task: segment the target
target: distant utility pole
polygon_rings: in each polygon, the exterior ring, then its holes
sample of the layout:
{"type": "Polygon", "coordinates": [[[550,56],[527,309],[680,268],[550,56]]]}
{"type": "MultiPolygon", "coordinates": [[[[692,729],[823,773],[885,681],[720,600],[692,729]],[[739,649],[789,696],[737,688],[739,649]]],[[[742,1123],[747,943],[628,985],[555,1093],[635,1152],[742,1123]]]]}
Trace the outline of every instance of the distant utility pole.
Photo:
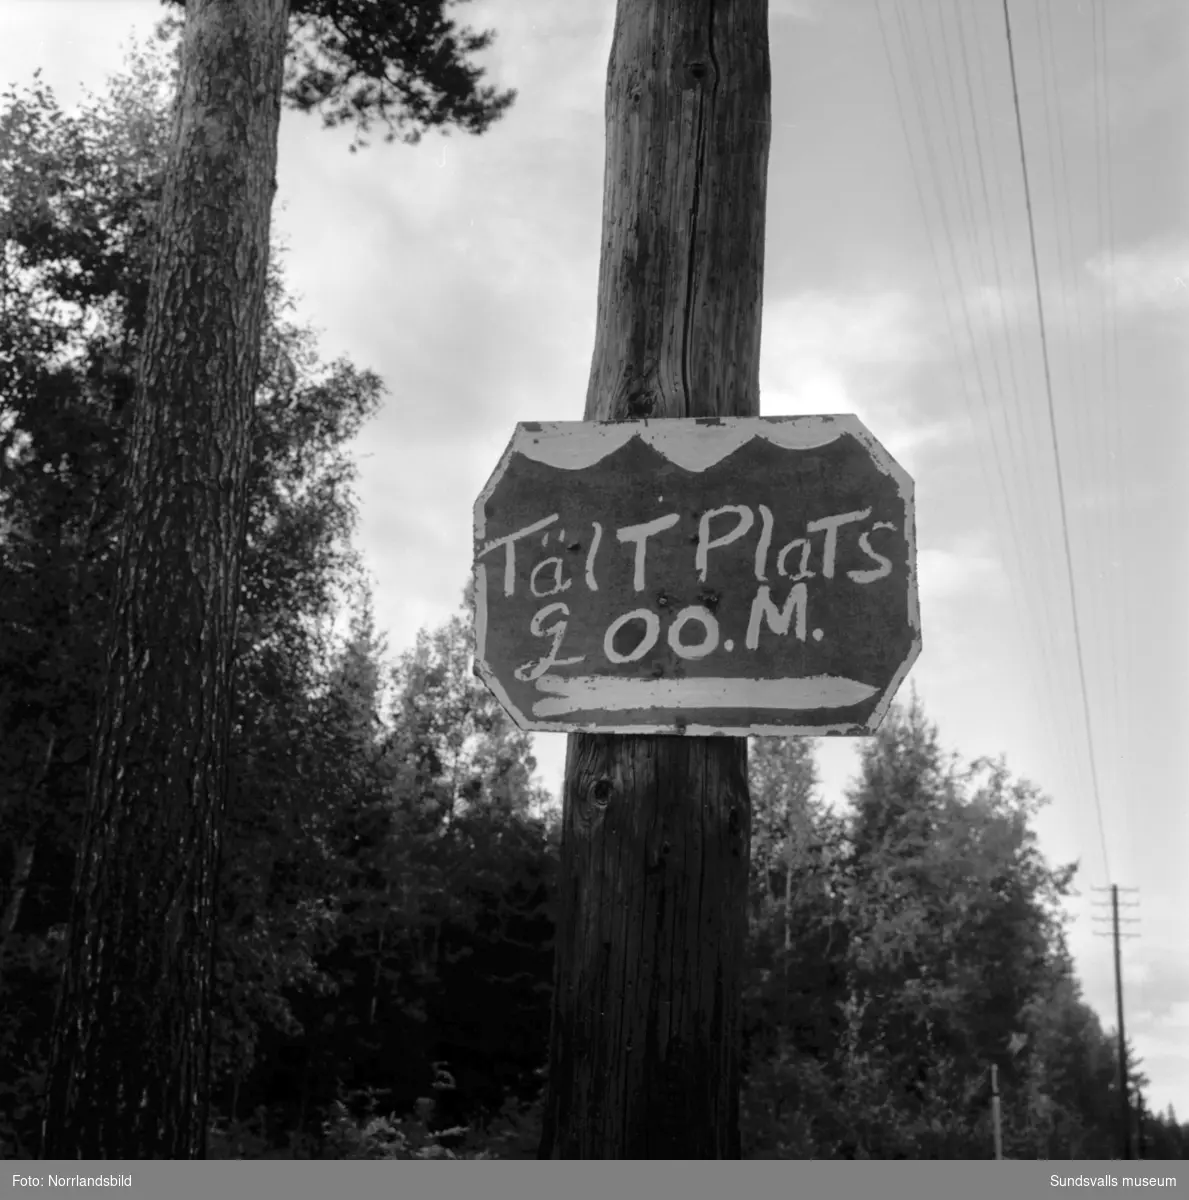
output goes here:
{"type": "MultiPolygon", "coordinates": [[[[1117,1016],[1118,1066],[1120,1086],[1120,1109],[1123,1155],[1124,1159],[1132,1159],[1131,1116],[1127,1070],[1120,942],[1121,937],[1135,937],[1139,934],[1120,934],[1120,923],[1118,894],[1120,890],[1134,892],[1137,888],[1120,888],[1112,884],[1109,889],[1111,894],[1112,934],[1096,933],[1096,936],[1113,936],[1113,943],[1117,1016]]],[[[1123,918],[1121,923],[1136,923],[1138,918],[1123,918]]],[[[1106,891],[1106,888],[1095,888],[1094,891],[1106,891]]]]}
{"type": "Polygon", "coordinates": [[[994,1146],[995,1160],[1002,1160],[1001,1100],[998,1084],[998,1065],[992,1064],[990,1069],[991,1075],[992,1105],[992,1115],[994,1146]]]}
{"type": "MultiPolygon", "coordinates": [[[[740,1015],[750,836],[746,738],[573,733],[569,735],[564,789],[560,905],[547,1099],[540,1158],[739,1159],[740,1015]]],[[[595,343],[584,416],[586,421],[759,416],[758,382],[771,89],[767,0],[618,0],[606,85],[603,216],[595,343]]]]}

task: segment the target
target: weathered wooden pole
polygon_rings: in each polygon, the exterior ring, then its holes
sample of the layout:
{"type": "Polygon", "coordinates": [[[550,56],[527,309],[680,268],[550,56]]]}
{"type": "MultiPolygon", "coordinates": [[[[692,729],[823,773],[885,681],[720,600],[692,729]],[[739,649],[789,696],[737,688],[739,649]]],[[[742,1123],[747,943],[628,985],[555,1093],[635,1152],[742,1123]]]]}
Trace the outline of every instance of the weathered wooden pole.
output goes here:
{"type": "MultiPolygon", "coordinates": [[[[560,905],[548,1093],[541,1158],[739,1158],[740,1008],[750,829],[746,739],[571,734],[567,753],[560,905]]],[[[758,377],[771,85],[765,0],[618,0],[607,81],[604,204],[595,347],[585,410],[587,421],[759,415],[758,377]]]]}

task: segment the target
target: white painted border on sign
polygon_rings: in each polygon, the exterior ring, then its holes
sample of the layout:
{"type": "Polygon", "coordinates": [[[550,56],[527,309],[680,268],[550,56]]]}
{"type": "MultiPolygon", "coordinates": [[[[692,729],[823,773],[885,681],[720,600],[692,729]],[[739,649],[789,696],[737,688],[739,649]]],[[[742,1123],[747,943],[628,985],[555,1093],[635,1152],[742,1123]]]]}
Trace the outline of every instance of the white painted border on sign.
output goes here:
{"type": "Polygon", "coordinates": [[[567,677],[545,674],[535,684],[544,697],[534,702],[533,716],[544,717],[591,710],[610,712],[665,708],[698,709],[777,709],[797,711],[847,707],[869,699],[877,689],[860,682],[833,676],[815,676],[786,679],[762,679],[701,677],[677,679],[625,679],[612,676],[587,676],[567,677]]]}
{"type": "Polygon", "coordinates": [[[486,543],[486,507],[515,453],[561,469],[581,470],[597,463],[637,436],[680,467],[695,472],[705,470],[757,437],[786,449],[810,449],[829,444],[848,433],[863,445],[876,469],[893,479],[909,516],[904,530],[908,552],[908,621],[913,634],[911,649],[865,725],[796,726],[797,713],[859,703],[875,690],[857,681],[822,677],[785,680],[712,679],[636,680],[613,677],[544,677],[536,682],[543,698],[535,702],[533,716],[521,712],[486,664],[487,604],[487,567],[475,564],[476,640],[475,670],[525,731],[672,734],[677,728],[691,736],[779,734],[788,736],[873,733],[881,723],[903,679],[919,655],[922,645],[917,584],[913,480],[853,413],[809,416],[736,418],[678,418],[614,422],[524,422],[517,425],[512,438],[475,503],[473,511],[475,546],[486,543]],[[675,718],[662,724],[615,724],[614,714],[669,712],[680,703],[682,713],[699,708],[786,709],[790,723],[777,726],[702,725],[675,718]],[[581,709],[606,711],[609,719],[595,724],[556,719],[581,709]]]}

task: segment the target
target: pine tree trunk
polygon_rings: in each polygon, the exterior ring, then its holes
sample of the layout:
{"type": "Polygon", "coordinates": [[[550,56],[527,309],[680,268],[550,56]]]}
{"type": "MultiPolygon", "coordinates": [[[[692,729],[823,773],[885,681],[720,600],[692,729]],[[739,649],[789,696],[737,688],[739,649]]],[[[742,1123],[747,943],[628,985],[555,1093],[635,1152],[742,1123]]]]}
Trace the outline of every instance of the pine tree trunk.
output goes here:
{"type": "MultiPolygon", "coordinates": [[[[12,878],[4,908],[0,916],[0,980],[3,976],[3,969],[8,943],[18,923],[32,870],[35,855],[38,832],[34,828],[15,848],[12,878]]],[[[51,765],[57,743],[57,732],[50,732],[41,765],[30,789],[35,795],[43,787],[51,765]]]]}
{"type": "Polygon", "coordinates": [[[3,967],[8,942],[16,927],[22,907],[32,869],[35,850],[35,839],[31,836],[26,840],[18,843],[15,852],[12,880],[8,892],[8,896],[0,917],[0,980],[3,975],[3,967]]]}
{"type": "MultiPolygon", "coordinates": [[[[741,976],[747,919],[750,818],[746,739],[571,734],[566,766],[559,917],[548,1093],[540,1158],[738,1158],[741,976]]],[[[757,416],[766,179],[771,116],[766,0],[619,0],[607,79],[604,207],[595,350],[584,418],[757,416]]]]}
{"type": "Polygon", "coordinates": [[[215,883],[225,796],[238,587],[245,526],[253,399],[258,374],[289,0],[187,0],[179,98],[161,205],[137,388],[115,600],[88,782],[88,808],[78,860],[66,966],[55,1028],[43,1140],[46,1158],[183,1158],[204,1156],[208,1107],[215,883]]]}
{"type": "MultiPolygon", "coordinates": [[[[785,864],[784,929],[784,948],[787,953],[791,946],[791,925],[793,905],[793,870],[791,858],[785,864]]],[[[786,853],[791,855],[791,851],[786,847],[786,853]]]]}

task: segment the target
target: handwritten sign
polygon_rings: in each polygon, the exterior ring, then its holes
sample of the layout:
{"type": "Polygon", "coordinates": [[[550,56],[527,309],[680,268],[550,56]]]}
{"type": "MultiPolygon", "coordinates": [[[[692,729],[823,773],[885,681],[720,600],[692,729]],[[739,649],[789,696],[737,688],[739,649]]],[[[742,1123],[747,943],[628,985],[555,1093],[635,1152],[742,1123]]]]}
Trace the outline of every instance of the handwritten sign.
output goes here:
{"type": "Polygon", "coordinates": [[[520,424],[474,509],[477,671],[520,728],[536,730],[749,735],[871,734],[922,647],[917,598],[912,480],[854,415],[520,424]]]}

